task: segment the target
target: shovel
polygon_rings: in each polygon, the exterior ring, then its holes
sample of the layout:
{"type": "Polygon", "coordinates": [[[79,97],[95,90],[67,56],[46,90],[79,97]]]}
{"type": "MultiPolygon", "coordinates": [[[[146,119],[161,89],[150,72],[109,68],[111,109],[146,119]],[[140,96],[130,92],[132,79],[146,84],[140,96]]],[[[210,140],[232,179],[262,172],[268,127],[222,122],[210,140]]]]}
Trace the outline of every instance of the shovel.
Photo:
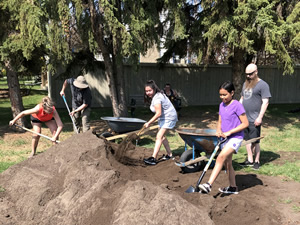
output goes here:
{"type": "MultiPolygon", "coordinates": [[[[36,132],[21,126],[16,124],[14,124],[15,126],[23,129],[32,133],[40,136],[45,138],[49,140],[51,140],[51,138],[47,136],[36,132]]],[[[59,143],[61,142],[57,140],[54,142],[59,143]]]]}
{"type": "Polygon", "coordinates": [[[138,144],[138,142],[140,134],[144,131],[145,127],[144,125],[136,134],[137,138],[136,136],[136,147],[138,144]]]}
{"type": "Polygon", "coordinates": [[[225,139],[219,140],[212,154],[203,171],[201,175],[196,184],[196,187],[193,187],[192,185],[184,192],[187,193],[199,192],[199,187],[198,187],[203,178],[207,171],[214,157],[218,151],[220,147],[220,145],[226,141],[227,139],[226,137],[225,139]]]}
{"type": "MultiPolygon", "coordinates": [[[[74,127],[74,131],[75,130],[77,134],[79,133],[74,121],[73,117],[70,115],[70,117],[74,127]]],[[[70,114],[70,110],[68,106],[67,102],[64,95],[62,95],[62,97],[67,108],[69,114],[70,114]]]]}

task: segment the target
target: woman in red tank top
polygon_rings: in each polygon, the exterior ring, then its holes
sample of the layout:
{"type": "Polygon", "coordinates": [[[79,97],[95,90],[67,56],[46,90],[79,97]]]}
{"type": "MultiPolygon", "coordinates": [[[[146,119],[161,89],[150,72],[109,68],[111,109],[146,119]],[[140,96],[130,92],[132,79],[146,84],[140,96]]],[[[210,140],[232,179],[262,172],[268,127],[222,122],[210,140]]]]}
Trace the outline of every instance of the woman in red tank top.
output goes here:
{"type": "Polygon", "coordinates": [[[38,112],[31,115],[33,117],[37,119],[42,122],[46,122],[52,119],[53,117],[53,113],[55,109],[54,105],[51,110],[51,108],[49,108],[50,111],[47,112],[53,111],[51,113],[47,113],[44,109],[43,107],[43,103],[40,103],[39,106],[39,110],[38,112]]]}
{"type": "MultiPolygon", "coordinates": [[[[40,134],[43,121],[50,130],[52,135],[52,139],[53,144],[56,144],[56,139],[57,141],[62,130],[63,126],[62,122],[54,106],[54,104],[52,100],[48,97],[44,97],[41,103],[37,105],[33,108],[31,109],[25,110],[18,114],[14,119],[9,122],[9,125],[13,125],[17,120],[27,115],[30,115],[31,121],[33,127],[33,131],[40,134]]],[[[32,151],[29,157],[31,157],[35,155],[40,136],[35,134],[33,134],[32,139],[32,151]]]]}

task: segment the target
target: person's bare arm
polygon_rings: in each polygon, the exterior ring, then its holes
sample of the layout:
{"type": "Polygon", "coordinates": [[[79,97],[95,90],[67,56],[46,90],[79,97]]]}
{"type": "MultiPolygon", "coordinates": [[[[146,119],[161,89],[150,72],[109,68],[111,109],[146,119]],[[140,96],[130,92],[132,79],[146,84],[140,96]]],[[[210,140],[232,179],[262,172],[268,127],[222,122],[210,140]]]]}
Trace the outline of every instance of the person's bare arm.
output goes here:
{"type": "Polygon", "coordinates": [[[87,107],[88,107],[88,104],[82,104],[82,105],[75,110],[74,109],[71,113],[70,111],[70,114],[72,117],[76,112],[80,112],[81,111],[87,107]]]}
{"type": "Polygon", "coordinates": [[[36,105],[35,107],[31,109],[25,110],[18,114],[14,119],[9,122],[10,127],[11,126],[19,119],[27,115],[32,115],[30,114],[38,113],[39,109],[39,105],[36,105]]]}
{"type": "Polygon", "coordinates": [[[60,92],[60,95],[63,96],[65,95],[65,90],[68,84],[67,85],[67,80],[65,80],[63,84],[62,88],[60,92]]]}
{"type": "Polygon", "coordinates": [[[243,102],[243,97],[242,95],[239,101],[242,105],[243,102]]]}
{"type": "Polygon", "coordinates": [[[150,124],[154,122],[160,117],[162,112],[162,108],[161,104],[156,104],[155,106],[154,104],[155,112],[156,112],[154,116],[146,123],[144,125],[146,128],[150,126],[150,124]]]}
{"type": "Polygon", "coordinates": [[[256,125],[254,126],[258,126],[261,125],[263,117],[266,111],[269,104],[269,98],[264,98],[266,99],[262,99],[262,104],[261,109],[259,115],[256,119],[254,123],[256,125]]]}
{"type": "Polygon", "coordinates": [[[217,137],[220,137],[222,133],[221,126],[221,117],[219,114],[218,120],[216,134],[217,137]]]}
{"type": "Polygon", "coordinates": [[[57,111],[56,110],[53,112],[53,116],[55,120],[58,127],[56,132],[54,136],[52,137],[52,141],[54,141],[54,143],[57,139],[63,128],[63,124],[57,111]]]}

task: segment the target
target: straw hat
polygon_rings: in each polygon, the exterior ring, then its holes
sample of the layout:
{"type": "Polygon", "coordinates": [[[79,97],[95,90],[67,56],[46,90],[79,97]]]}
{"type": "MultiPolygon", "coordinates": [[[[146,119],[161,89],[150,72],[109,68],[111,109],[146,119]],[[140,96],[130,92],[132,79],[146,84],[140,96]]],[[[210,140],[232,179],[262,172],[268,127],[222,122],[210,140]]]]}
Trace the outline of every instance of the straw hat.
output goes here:
{"type": "Polygon", "coordinates": [[[82,88],[81,89],[89,87],[88,84],[85,79],[84,76],[79,76],[74,80],[73,85],[78,88],[82,88]]]}

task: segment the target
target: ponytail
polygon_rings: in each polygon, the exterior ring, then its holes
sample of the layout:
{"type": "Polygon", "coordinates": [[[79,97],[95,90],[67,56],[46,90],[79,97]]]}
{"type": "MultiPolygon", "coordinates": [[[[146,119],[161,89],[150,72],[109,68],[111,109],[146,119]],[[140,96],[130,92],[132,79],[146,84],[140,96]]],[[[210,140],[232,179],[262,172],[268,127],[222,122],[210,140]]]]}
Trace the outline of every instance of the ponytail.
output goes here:
{"type": "Polygon", "coordinates": [[[42,100],[42,106],[44,110],[52,110],[54,105],[54,102],[50,99],[52,98],[46,97],[45,96],[42,100]]]}

